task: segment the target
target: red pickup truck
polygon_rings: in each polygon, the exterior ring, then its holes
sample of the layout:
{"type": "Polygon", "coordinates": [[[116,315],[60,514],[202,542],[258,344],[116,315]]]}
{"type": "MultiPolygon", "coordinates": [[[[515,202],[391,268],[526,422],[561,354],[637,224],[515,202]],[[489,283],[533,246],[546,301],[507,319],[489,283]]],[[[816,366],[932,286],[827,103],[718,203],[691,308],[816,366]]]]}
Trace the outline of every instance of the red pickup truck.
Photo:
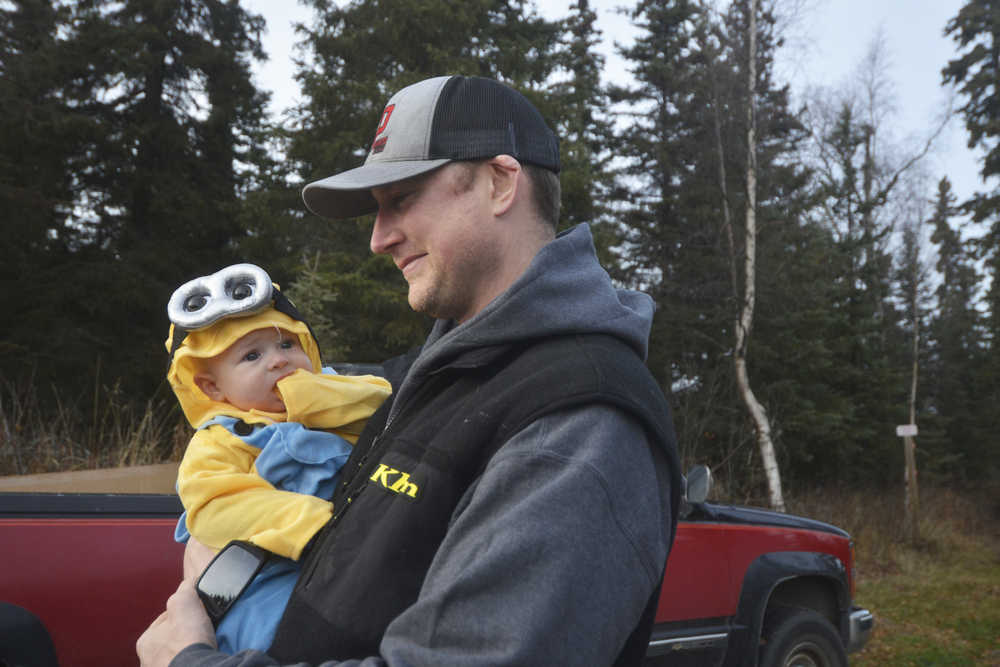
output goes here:
{"type": "MultiPolygon", "coordinates": [[[[168,465],[114,470],[0,479],[0,665],[56,665],[82,667],[137,664],[133,645],[139,634],[160,612],[181,576],[182,548],[171,539],[181,505],[172,491],[175,467],[168,465]]],[[[848,534],[834,526],[795,516],[705,502],[711,483],[707,468],[697,465],[688,475],[682,518],[667,568],[654,629],[645,661],[647,665],[806,666],[846,666],[846,654],[865,645],[874,622],[870,612],[852,606],[855,578],[852,546],[848,534]]]]}

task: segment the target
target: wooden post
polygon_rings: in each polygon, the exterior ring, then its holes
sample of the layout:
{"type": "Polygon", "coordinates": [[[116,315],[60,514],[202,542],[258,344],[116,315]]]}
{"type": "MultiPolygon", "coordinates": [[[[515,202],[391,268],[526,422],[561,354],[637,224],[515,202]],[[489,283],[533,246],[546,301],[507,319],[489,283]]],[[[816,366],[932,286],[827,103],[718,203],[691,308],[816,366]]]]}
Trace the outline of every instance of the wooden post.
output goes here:
{"type": "Polygon", "coordinates": [[[910,424],[897,426],[897,435],[903,438],[905,466],[904,477],[905,486],[904,503],[904,535],[909,542],[916,542],[919,538],[919,498],[914,436],[918,435],[916,424],[910,424]]]}

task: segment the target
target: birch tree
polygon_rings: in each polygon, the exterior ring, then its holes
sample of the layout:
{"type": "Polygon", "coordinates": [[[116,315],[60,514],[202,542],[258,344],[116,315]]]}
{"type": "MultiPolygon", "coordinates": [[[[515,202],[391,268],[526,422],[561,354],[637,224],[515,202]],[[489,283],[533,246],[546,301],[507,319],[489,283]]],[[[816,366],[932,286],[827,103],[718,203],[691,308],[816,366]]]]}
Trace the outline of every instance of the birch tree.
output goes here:
{"type": "Polygon", "coordinates": [[[745,5],[746,17],[745,43],[746,47],[745,145],[746,151],[744,182],[745,188],[743,250],[741,255],[735,237],[733,216],[729,202],[721,112],[723,105],[721,86],[716,75],[718,64],[710,61],[715,60],[711,42],[704,44],[709,61],[713,127],[718,166],[718,178],[724,231],[727,243],[733,300],[736,305],[733,327],[733,358],[734,376],[738,394],[754,426],[755,437],[767,482],[770,506],[776,510],[785,511],[780,472],[773,442],[771,424],[766,410],[752,389],[747,362],[757,295],[756,286],[757,234],[757,133],[756,110],[757,84],[757,0],[751,0],[745,5]]]}
{"type": "MultiPolygon", "coordinates": [[[[920,361],[925,339],[923,322],[927,317],[929,294],[929,269],[922,256],[924,248],[922,229],[922,224],[925,218],[923,198],[916,193],[910,200],[910,208],[903,223],[902,242],[898,256],[897,283],[901,300],[905,307],[904,325],[909,324],[909,371],[906,404],[909,425],[916,425],[918,412],[918,390],[921,366],[920,361]]],[[[904,512],[904,533],[912,543],[919,538],[919,497],[915,440],[913,435],[903,435],[904,468],[903,475],[905,484],[903,508],[904,512]]],[[[922,181],[915,192],[921,192],[922,181]]]]}
{"type": "MultiPolygon", "coordinates": [[[[757,442],[768,486],[770,506],[779,511],[785,511],[780,474],[771,433],[771,425],[766,410],[757,398],[751,386],[747,365],[747,359],[756,302],[757,190],[757,136],[756,113],[757,81],[757,22],[758,0],[750,0],[746,10],[747,23],[746,32],[747,53],[746,66],[746,153],[744,227],[744,250],[742,258],[738,258],[733,236],[728,204],[724,204],[733,278],[734,297],[739,305],[734,328],[734,361],[735,377],[739,394],[754,425],[757,442]],[[742,259],[743,280],[741,296],[739,282],[736,278],[737,262],[742,259]]],[[[720,155],[720,168],[724,163],[720,155]]],[[[721,179],[724,188],[725,178],[721,179]]]]}

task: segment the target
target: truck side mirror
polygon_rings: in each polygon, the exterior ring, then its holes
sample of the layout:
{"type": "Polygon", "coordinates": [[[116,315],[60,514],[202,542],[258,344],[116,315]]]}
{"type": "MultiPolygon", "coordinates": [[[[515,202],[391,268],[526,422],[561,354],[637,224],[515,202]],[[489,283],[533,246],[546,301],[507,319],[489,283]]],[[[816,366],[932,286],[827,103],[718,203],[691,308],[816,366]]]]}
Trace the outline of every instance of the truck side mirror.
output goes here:
{"type": "Polygon", "coordinates": [[[712,477],[710,469],[705,465],[696,465],[689,470],[686,479],[686,499],[688,503],[697,504],[705,502],[711,490],[712,484],[712,477]]]}

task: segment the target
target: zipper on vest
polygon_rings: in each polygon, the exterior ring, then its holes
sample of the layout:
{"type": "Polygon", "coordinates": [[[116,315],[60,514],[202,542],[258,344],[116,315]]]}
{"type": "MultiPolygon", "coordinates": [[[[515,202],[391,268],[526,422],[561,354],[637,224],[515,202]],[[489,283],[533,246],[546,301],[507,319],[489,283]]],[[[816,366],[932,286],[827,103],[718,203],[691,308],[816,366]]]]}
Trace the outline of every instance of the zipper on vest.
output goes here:
{"type": "MultiPolygon", "coordinates": [[[[322,542],[334,539],[332,534],[337,523],[356,498],[368,487],[368,474],[361,474],[365,469],[369,460],[386,440],[390,428],[409,407],[417,403],[417,398],[422,398],[430,389],[433,384],[432,377],[428,379],[406,403],[388,420],[380,433],[374,437],[371,444],[361,458],[356,467],[350,481],[351,487],[338,507],[334,507],[334,513],[324,529],[329,531],[330,537],[322,542]]],[[[320,558],[314,557],[307,570],[303,570],[300,578],[303,590],[309,590],[311,583],[312,577],[319,564],[320,558]]],[[[316,544],[314,550],[318,549],[322,544],[316,544]]]]}
{"type": "Polygon", "coordinates": [[[352,487],[347,494],[339,509],[335,508],[335,511],[330,522],[336,524],[342,514],[353,501],[368,485],[367,473],[363,474],[369,461],[376,452],[380,450],[380,446],[386,439],[391,427],[404,412],[415,403],[416,397],[421,397],[426,393],[429,381],[418,389],[416,395],[412,397],[402,406],[392,414],[379,434],[373,438],[371,445],[363,455],[359,461],[351,481],[352,487]]]}
{"type": "MultiPolygon", "coordinates": [[[[393,405],[388,418],[380,433],[374,437],[371,444],[358,462],[351,477],[350,484],[355,487],[349,490],[343,506],[344,511],[351,502],[367,485],[367,475],[361,475],[361,480],[357,479],[386,437],[397,420],[416,404],[418,405],[423,398],[437,386],[440,375],[431,373],[425,380],[401,405],[393,405]]],[[[336,521],[343,510],[335,510],[332,521],[336,521]]]]}

